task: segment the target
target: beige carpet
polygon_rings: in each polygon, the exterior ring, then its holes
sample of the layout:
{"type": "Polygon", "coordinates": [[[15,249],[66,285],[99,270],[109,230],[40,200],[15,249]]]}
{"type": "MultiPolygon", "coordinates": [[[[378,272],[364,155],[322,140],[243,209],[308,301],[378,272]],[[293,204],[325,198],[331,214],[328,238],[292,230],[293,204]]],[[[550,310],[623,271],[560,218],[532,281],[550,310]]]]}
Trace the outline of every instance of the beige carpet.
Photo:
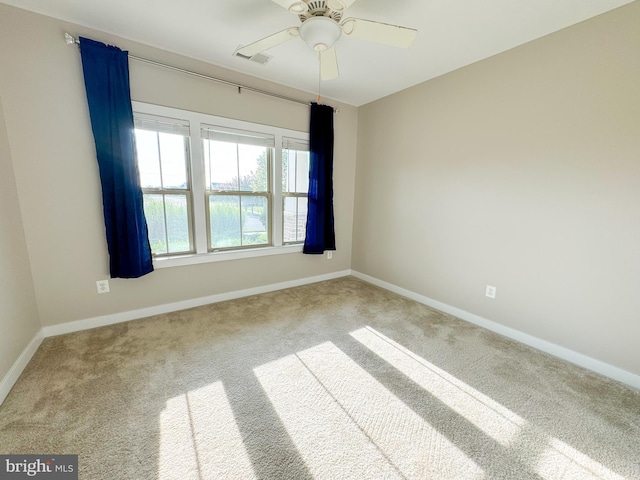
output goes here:
{"type": "Polygon", "coordinates": [[[0,453],[79,453],[81,479],[381,479],[640,479],[640,392],[350,277],[48,339],[43,344],[0,409],[0,453]]]}

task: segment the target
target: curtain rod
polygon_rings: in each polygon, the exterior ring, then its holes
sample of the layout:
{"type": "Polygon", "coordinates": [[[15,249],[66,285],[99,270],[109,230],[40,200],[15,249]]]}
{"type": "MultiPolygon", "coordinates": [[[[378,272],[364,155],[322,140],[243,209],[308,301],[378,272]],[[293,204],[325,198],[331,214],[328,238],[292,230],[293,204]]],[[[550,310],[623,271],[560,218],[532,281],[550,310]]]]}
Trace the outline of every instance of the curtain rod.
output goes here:
{"type": "MultiPolygon", "coordinates": [[[[161,67],[182,73],[201,78],[237,88],[239,94],[243,90],[247,90],[256,93],[273,97],[307,106],[309,106],[310,102],[263,90],[229,81],[215,77],[195,72],[185,69],[162,63],[133,55],[129,55],[129,58],[142,62],[161,67]]],[[[67,44],[78,44],[79,46],[80,40],[65,32],[65,40],[67,44]]]]}

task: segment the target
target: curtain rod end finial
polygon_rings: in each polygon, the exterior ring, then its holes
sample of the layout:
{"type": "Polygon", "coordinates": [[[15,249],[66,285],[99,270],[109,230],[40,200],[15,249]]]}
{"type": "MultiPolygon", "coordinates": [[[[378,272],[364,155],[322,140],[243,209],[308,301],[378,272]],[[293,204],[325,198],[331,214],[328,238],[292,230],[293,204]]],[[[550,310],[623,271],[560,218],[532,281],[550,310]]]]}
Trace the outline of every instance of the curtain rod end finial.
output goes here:
{"type": "Polygon", "coordinates": [[[65,40],[67,44],[72,44],[79,43],[73,36],[68,33],[65,32],[65,40]]]}

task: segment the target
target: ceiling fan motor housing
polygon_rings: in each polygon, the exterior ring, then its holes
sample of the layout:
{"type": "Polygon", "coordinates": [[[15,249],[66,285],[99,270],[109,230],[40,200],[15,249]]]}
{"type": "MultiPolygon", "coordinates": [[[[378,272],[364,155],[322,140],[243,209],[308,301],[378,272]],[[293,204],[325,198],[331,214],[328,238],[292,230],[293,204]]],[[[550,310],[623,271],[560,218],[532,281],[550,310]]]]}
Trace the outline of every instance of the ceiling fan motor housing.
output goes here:
{"type": "Polygon", "coordinates": [[[307,10],[304,12],[299,14],[299,17],[302,23],[303,22],[310,18],[318,16],[322,16],[330,18],[336,21],[336,22],[340,22],[342,15],[342,10],[332,10],[325,0],[309,0],[305,2],[307,6],[307,10]]]}

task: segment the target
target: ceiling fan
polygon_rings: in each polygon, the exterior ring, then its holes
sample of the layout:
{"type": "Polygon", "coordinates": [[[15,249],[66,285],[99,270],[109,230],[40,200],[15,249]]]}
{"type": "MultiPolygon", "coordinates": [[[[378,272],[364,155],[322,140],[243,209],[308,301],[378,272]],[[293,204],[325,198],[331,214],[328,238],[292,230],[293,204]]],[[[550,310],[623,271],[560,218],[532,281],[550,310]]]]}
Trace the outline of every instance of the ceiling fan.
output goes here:
{"type": "Polygon", "coordinates": [[[417,34],[417,30],[378,22],[354,18],[342,19],[343,12],[356,0],[271,0],[275,3],[287,9],[298,16],[302,24],[298,27],[291,27],[238,49],[237,54],[248,58],[297,37],[301,38],[320,55],[320,76],[322,80],[329,80],[339,76],[337,59],[334,45],[343,33],[348,36],[374,42],[405,48],[411,45],[417,34]]]}

